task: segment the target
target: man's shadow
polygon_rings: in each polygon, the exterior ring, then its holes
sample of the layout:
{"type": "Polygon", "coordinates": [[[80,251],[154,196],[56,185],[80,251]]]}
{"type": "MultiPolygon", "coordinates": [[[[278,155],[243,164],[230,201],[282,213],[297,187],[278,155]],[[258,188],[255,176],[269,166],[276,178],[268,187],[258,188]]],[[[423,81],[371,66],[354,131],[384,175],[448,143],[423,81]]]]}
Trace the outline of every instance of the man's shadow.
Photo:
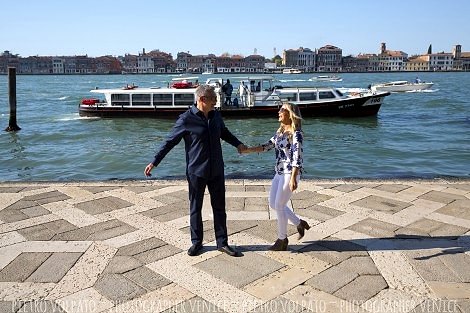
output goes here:
{"type": "MultiPolygon", "coordinates": [[[[457,254],[464,253],[470,250],[470,236],[465,235],[461,236],[436,236],[406,235],[397,235],[393,237],[372,238],[354,239],[350,240],[330,239],[300,242],[295,244],[289,245],[288,251],[292,253],[325,252],[331,251],[336,252],[342,252],[361,251],[365,252],[372,251],[399,251],[404,250],[406,251],[419,250],[440,249],[441,251],[432,255],[414,258],[417,260],[424,260],[444,255],[457,254]]],[[[271,245],[245,245],[237,247],[241,252],[259,251],[267,251],[271,245]]]]}

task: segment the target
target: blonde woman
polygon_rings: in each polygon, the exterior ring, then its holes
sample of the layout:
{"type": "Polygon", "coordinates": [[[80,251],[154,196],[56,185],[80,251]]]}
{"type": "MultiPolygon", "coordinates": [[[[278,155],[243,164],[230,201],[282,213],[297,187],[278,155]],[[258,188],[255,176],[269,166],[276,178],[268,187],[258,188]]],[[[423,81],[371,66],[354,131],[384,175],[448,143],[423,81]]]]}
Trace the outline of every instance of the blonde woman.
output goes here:
{"type": "Polygon", "coordinates": [[[310,227],[307,222],[299,218],[295,214],[287,205],[293,192],[297,189],[303,165],[303,134],[301,128],[301,114],[299,109],[296,105],[284,102],[278,113],[278,117],[280,124],[279,128],[271,139],[267,143],[257,146],[247,148],[241,153],[260,152],[268,151],[274,148],[275,150],[276,161],[275,168],[275,175],[272,181],[269,198],[269,203],[270,207],[276,210],[278,221],[278,238],[274,244],[268,250],[279,251],[283,251],[287,250],[288,243],[287,234],[287,227],[288,221],[296,225],[299,235],[299,239],[303,237],[305,233],[310,227]]]}

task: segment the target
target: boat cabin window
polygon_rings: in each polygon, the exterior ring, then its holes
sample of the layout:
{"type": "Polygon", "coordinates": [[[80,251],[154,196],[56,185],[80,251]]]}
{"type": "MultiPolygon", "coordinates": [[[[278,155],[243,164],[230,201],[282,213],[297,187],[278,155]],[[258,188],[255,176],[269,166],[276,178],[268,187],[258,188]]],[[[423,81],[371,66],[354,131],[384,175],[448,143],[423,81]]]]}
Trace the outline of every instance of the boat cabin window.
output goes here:
{"type": "Polygon", "coordinates": [[[317,97],[316,92],[303,92],[299,93],[299,101],[306,101],[313,100],[317,100],[317,97]]]}
{"type": "Polygon", "coordinates": [[[153,97],[153,101],[154,105],[167,105],[171,106],[172,104],[172,94],[154,94],[153,97]]]}
{"type": "Polygon", "coordinates": [[[260,89],[266,91],[270,91],[272,90],[271,81],[269,80],[263,80],[262,83],[262,89],[260,89]]]}
{"type": "Polygon", "coordinates": [[[284,101],[297,101],[297,93],[282,93],[279,95],[281,100],[284,101]]]}
{"type": "Polygon", "coordinates": [[[128,94],[111,94],[111,104],[112,106],[116,106],[129,105],[130,103],[130,95],[128,94]]]}
{"type": "Polygon", "coordinates": [[[151,95],[149,94],[132,94],[132,104],[135,105],[151,105],[151,95]]]}
{"type": "Polygon", "coordinates": [[[174,105],[177,106],[189,106],[194,104],[195,102],[195,98],[194,94],[174,94],[174,105]]]}
{"type": "Polygon", "coordinates": [[[319,94],[319,99],[329,99],[336,98],[333,92],[329,91],[320,91],[319,94]]]}

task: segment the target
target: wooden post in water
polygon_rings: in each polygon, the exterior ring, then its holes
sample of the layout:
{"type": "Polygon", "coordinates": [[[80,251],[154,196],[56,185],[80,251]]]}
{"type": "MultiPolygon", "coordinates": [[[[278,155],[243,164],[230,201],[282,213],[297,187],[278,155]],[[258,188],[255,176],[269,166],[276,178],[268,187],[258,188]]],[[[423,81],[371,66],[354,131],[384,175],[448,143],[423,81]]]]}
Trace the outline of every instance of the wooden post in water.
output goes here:
{"type": "Polygon", "coordinates": [[[5,131],[11,132],[12,131],[18,131],[22,129],[17,125],[17,118],[16,114],[17,110],[16,109],[17,105],[16,94],[16,68],[14,67],[8,67],[9,93],[9,103],[10,109],[9,124],[5,131]]]}

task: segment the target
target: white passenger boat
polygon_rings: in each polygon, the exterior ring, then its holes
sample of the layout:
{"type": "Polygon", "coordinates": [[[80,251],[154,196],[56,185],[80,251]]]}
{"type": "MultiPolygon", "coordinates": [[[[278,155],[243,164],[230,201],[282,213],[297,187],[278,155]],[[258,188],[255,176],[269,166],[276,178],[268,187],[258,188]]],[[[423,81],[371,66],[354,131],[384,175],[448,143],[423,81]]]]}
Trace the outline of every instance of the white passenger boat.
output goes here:
{"type": "Polygon", "coordinates": [[[338,76],[334,75],[319,75],[314,77],[313,77],[308,80],[311,81],[324,81],[337,82],[341,82],[342,80],[342,78],[338,76]]]}
{"type": "Polygon", "coordinates": [[[388,83],[375,84],[371,86],[371,91],[378,91],[399,92],[418,91],[425,90],[431,88],[434,84],[431,82],[421,82],[397,81],[386,82],[388,83]]]}
{"type": "MultiPolygon", "coordinates": [[[[223,117],[247,117],[254,118],[275,116],[284,101],[289,101],[298,105],[304,117],[329,116],[342,116],[347,117],[376,115],[389,92],[374,92],[370,91],[351,94],[345,94],[336,88],[328,87],[286,87],[273,85],[273,76],[255,76],[251,77],[238,77],[230,79],[235,88],[232,97],[233,105],[229,106],[224,105],[224,94],[221,87],[224,83],[224,78],[209,78],[206,83],[214,86],[217,96],[216,109],[221,111],[223,117]],[[246,90],[242,94],[238,93],[241,90],[246,90]],[[245,89],[240,88],[243,82],[245,89]]],[[[131,89],[95,89],[90,92],[98,97],[81,100],[79,107],[80,116],[115,117],[136,117],[175,118],[195,103],[195,90],[194,83],[183,88],[175,88],[174,82],[169,88],[144,88],[138,87],[131,89]]]]}
{"type": "Polygon", "coordinates": [[[286,69],[283,69],[282,73],[285,74],[299,74],[303,73],[298,69],[290,68],[286,69]]]}

